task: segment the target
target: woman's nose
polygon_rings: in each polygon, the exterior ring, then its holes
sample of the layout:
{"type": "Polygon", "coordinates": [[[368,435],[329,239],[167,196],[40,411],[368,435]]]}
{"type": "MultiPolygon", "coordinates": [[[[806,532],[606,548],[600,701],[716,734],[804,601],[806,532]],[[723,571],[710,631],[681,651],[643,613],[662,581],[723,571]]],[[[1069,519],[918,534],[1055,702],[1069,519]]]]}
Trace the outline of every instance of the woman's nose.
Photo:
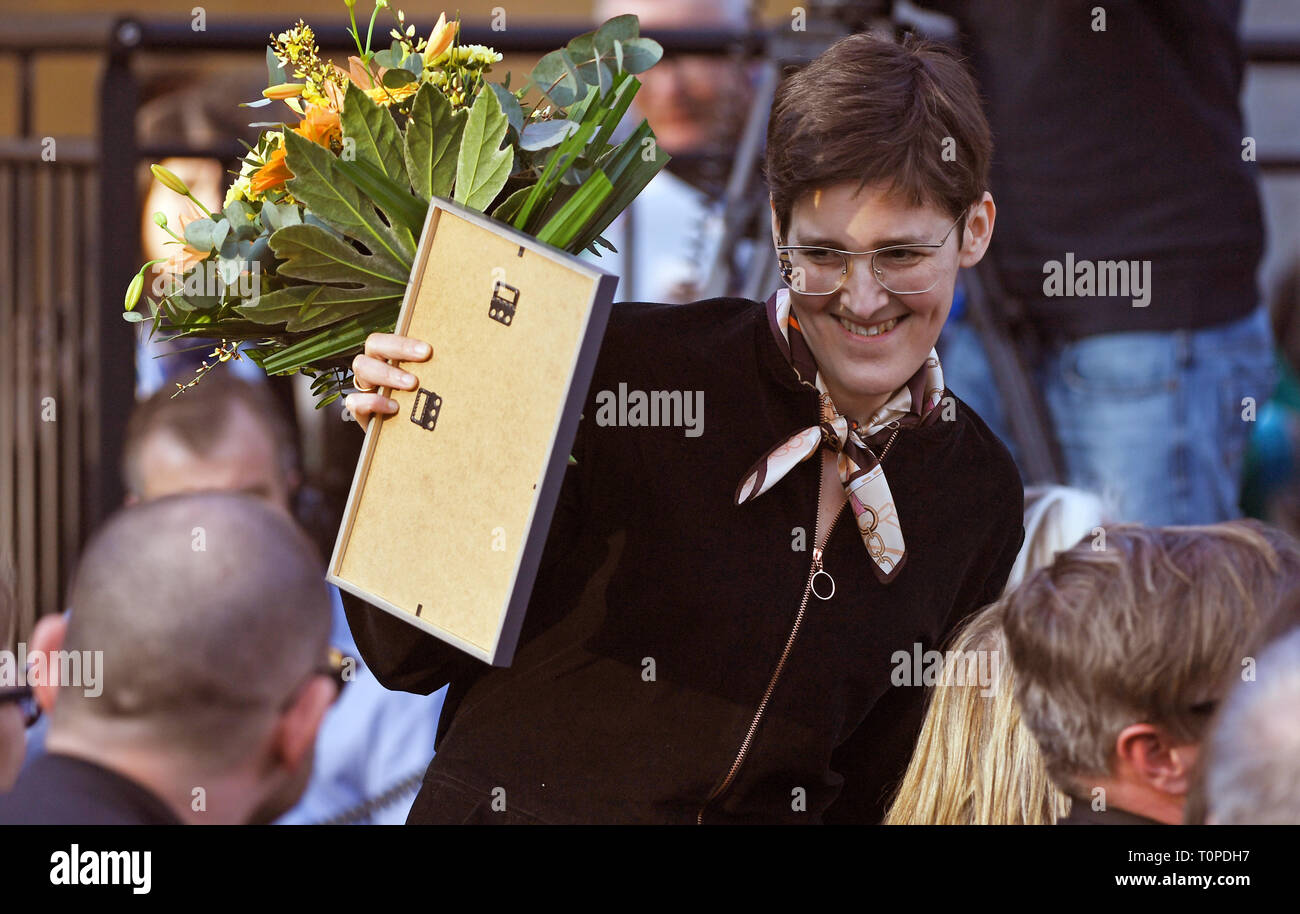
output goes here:
{"type": "Polygon", "coordinates": [[[862,316],[866,316],[888,303],[889,294],[873,274],[869,257],[858,256],[853,258],[843,285],[840,290],[840,305],[862,316]]]}

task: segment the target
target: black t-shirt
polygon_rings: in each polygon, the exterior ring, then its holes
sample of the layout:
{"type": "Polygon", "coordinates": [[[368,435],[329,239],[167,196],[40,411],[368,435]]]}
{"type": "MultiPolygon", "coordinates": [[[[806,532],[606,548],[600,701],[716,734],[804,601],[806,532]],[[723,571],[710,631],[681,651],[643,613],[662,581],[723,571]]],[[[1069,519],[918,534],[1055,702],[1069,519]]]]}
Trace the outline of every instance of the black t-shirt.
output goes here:
{"type": "Polygon", "coordinates": [[[1244,65],[1237,35],[1240,0],[1124,0],[1102,4],[1085,0],[926,0],[922,4],[956,17],[980,86],[995,140],[990,182],[998,210],[990,253],[1008,290],[1025,301],[1036,323],[1050,333],[1073,337],[1109,332],[1198,328],[1242,317],[1259,304],[1256,273],[1264,244],[1254,162],[1242,159],[1246,134],[1238,102],[1244,65]],[[1045,264],[1055,260],[1065,270],[1067,252],[1075,261],[1150,261],[1149,305],[1134,308],[1134,294],[1050,297],[1044,293],[1045,264]],[[1104,9],[1104,32],[1093,28],[1098,7],[1104,9]]]}

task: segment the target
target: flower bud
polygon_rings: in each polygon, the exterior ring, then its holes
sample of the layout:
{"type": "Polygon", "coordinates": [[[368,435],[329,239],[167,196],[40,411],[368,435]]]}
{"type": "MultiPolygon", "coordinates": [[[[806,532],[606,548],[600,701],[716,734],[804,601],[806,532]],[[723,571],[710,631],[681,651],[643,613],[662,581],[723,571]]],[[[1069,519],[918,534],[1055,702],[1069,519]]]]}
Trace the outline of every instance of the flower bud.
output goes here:
{"type": "Polygon", "coordinates": [[[283,100],[298,97],[305,87],[304,84],[285,83],[269,87],[262,92],[263,96],[270,99],[283,100]]]}
{"type": "Polygon", "coordinates": [[[159,165],[155,164],[150,166],[151,171],[157,180],[166,187],[183,196],[190,196],[190,191],[186,184],[177,176],[169,170],[159,165]]]}

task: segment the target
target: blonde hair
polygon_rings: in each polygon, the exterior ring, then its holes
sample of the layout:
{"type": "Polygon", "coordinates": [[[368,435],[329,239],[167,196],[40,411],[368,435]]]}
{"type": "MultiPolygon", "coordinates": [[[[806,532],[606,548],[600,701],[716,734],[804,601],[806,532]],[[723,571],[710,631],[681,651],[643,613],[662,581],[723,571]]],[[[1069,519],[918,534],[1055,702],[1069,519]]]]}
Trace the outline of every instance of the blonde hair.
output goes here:
{"type": "Polygon", "coordinates": [[[1106,523],[1111,513],[1101,497],[1085,490],[1063,486],[1052,485],[1026,487],[1024,498],[1025,541],[1014,563],[1003,591],[1015,589],[1031,571],[1050,564],[1057,554],[1075,545],[1082,537],[1095,535],[1095,531],[1106,523]]]}
{"type": "MultiPolygon", "coordinates": [[[[1052,824],[1069,813],[1071,799],[1051,782],[1034,736],[1024,727],[1015,697],[1015,680],[1001,627],[1000,601],[972,616],[954,635],[944,662],[941,683],[932,692],[914,754],[883,824],[1052,824]],[[991,692],[974,683],[952,684],[956,666],[971,651],[987,651],[994,658],[991,692]]],[[[1028,487],[1025,492],[1025,540],[1004,586],[1004,594],[1015,588],[1024,577],[1085,537],[1105,521],[1106,507],[1099,497],[1084,490],[1060,486],[1028,487]]]]}
{"type": "Polygon", "coordinates": [[[1050,782],[1035,739],[1021,723],[1019,709],[1014,700],[1014,675],[1007,660],[998,602],[969,619],[956,633],[945,659],[941,681],[934,687],[917,745],[884,824],[988,825],[1003,824],[1051,824],[1069,813],[1069,798],[1050,782]],[[958,664],[967,663],[972,652],[986,652],[992,674],[989,682],[954,681],[958,664]]]}

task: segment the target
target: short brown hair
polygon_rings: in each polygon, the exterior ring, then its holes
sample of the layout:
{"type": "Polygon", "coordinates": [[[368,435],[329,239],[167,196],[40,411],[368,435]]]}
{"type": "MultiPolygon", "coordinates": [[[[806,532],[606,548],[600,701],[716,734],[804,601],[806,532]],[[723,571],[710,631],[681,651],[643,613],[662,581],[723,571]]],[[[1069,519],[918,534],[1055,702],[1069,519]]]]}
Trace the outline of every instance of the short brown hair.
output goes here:
{"type": "Polygon", "coordinates": [[[248,383],[227,371],[212,371],[192,387],[173,397],[175,390],[164,387],[136,405],[128,421],[123,452],[122,473],[126,491],[139,494],[143,490],[144,468],[139,465],[141,449],[149,436],[164,429],[172,433],[192,452],[201,453],[212,448],[224,432],[232,408],[236,402],[246,407],[265,428],[276,451],[280,471],[287,477],[297,466],[296,432],[285,411],[264,383],[248,383]]]}
{"type": "Polygon", "coordinates": [[[842,38],[803,69],[789,76],[776,91],[768,126],[765,171],[781,235],[787,233],[794,204],[804,193],[848,180],[860,181],[859,188],[883,182],[918,206],[932,204],[956,217],[979,200],[987,189],[992,140],[975,81],[957,54],[944,45],[909,37],[900,44],[864,33],[842,38]],[[949,162],[943,154],[947,146],[954,152],[949,162]]]}
{"type": "Polygon", "coordinates": [[[1253,519],[1202,526],[1150,528],[1131,524],[1105,526],[1103,536],[1089,536],[1025,579],[1021,586],[1004,596],[1004,631],[1018,680],[1016,693],[1024,720],[1040,744],[1048,772],[1067,793],[1086,795],[1080,777],[1109,774],[1118,734],[1138,721],[1165,727],[1175,739],[1194,743],[1203,737],[1212,709],[1242,670],[1263,618],[1282,597],[1300,588],[1300,542],[1253,519]]]}

